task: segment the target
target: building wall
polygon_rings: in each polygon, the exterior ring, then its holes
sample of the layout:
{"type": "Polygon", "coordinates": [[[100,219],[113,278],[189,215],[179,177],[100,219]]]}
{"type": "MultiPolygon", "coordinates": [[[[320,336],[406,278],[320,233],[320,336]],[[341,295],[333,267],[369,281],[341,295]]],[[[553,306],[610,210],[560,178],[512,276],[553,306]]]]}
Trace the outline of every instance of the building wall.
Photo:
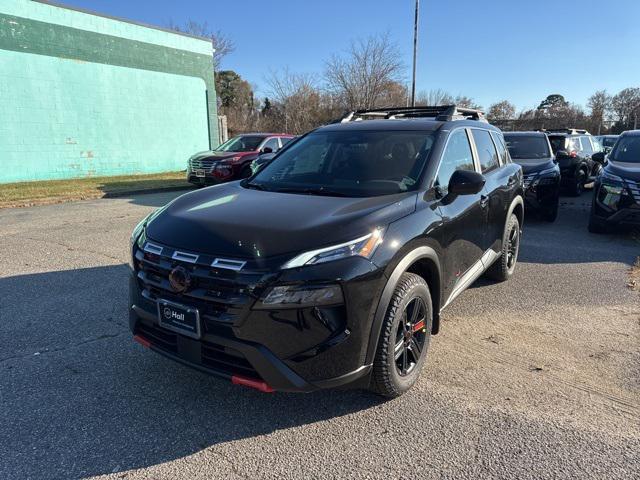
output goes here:
{"type": "Polygon", "coordinates": [[[184,169],[187,157],[217,144],[217,118],[212,61],[211,42],[30,0],[1,0],[0,12],[0,183],[20,181],[167,171],[184,169]]]}

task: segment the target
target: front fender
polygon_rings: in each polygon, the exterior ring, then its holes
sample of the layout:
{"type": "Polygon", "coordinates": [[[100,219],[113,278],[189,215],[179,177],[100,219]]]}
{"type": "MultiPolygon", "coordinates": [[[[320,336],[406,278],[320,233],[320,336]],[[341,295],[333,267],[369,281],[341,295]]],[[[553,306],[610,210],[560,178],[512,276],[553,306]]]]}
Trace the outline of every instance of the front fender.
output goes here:
{"type": "MultiPolygon", "coordinates": [[[[385,315],[394,291],[402,275],[416,262],[423,259],[428,259],[434,264],[437,271],[438,280],[440,280],[441,276],[440,262],[437,253],[433,248],[426,246],[421,246],[412,250],[405,255],[395,267],[389,275],[385,286],[380,297],[374,316],[366,355],[366,360],[365,364],[371,364],[375,356],[377,345],[385,315]]],[[[433,309],[433,326],[432,333],[437,334],[439,325],[439,306],[433,309]]],[[[433,301],[440,294],[439,287],[430,286],[433,301]]]]}

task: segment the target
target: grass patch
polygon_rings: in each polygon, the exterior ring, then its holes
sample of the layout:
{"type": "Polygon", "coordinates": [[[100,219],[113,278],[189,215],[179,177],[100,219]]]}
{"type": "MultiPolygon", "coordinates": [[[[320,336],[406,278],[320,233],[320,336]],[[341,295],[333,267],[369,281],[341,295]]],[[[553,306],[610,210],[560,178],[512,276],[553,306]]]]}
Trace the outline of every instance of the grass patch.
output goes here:
{"type": "Polygon", "coordinates": [[[184,172],[165,172],[167,173],[87,178],[64,180],[41,181],[0,184],[0,208],[17,207],[57,203],[76,200],[89,199],[123,195],[132,192],[170,188],[188,187],[184,172]]]}

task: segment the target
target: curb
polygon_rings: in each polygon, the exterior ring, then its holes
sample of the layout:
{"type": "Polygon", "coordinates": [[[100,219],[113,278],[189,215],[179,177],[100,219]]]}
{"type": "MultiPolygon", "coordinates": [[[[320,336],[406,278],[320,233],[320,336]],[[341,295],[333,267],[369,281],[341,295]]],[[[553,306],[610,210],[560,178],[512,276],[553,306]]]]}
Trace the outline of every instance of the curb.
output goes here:
{"type": "Polygon", "coordinates": [[[178,191],[193,189],[196,187],[190,184],[183,186],[163,187],[142,189],[134,190],[129,190],[118,192],[108,192],[97,198],[118,198],[132,195],[149,194],[178,191]]]}

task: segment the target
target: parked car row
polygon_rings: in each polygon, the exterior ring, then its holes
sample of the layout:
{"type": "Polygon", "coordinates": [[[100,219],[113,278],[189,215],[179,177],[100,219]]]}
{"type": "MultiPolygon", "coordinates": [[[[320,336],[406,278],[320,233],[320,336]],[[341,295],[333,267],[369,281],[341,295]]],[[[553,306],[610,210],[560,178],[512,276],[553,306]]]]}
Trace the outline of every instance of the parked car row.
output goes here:
{"type": "Polygon", "coordinates": [[[481,275],[503,282],[515,273],[525,209],[536,211],[548,221],[556,220],[561,186],[578,195],[587,181],[596,180],[589,230],[602,232],[608,224],[640,223],[640,131],[623,133],[606,156],[598,141],[585,131],[570,129],[539,132],[514,132],[505,134],[487,122],[481,111],[453,106],[395,108],[352,112],[340,122],[318,128],[292,141],[293,136],[281,134],[246,134],[232,139],[216,150],[190,158],[188,178],[198,184],[217,183],[240,177],[244,180],[185,194],[141,221],[131,236],[130,327],[137,342],[193,368],[266,392],[275,390],[301,392],[345,386],[364,387],[388,397],[397,397],[413,386],[425,362],[431,336],[439,333],[441,312],[481,275]]]}

